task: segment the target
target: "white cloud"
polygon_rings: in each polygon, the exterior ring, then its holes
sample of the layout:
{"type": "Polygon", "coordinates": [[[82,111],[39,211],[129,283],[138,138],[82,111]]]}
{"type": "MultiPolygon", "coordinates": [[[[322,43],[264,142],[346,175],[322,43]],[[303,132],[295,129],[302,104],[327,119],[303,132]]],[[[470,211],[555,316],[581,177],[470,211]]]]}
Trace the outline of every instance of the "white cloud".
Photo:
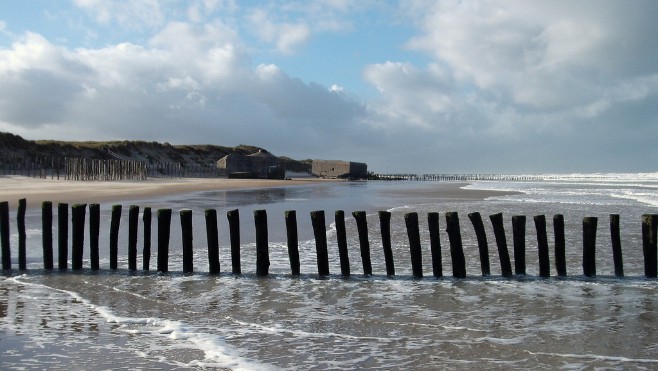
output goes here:
{"type": "MultiPolygon", "coordinates": [[[[384,51],[369,65],[353,66],[363,72],[363,79],[374,87],[372,97],[354,97],[341,76],[329,77],[338,84],[323,86],[296,78],[296,72],[266,60],[251,61],[272,54],[261,49],[273,49],[285,56],[274,55],[294,65],[302,47],[319,39],[315,35],[337,33],[349,45],[349,30],[368,31],[361,22],[376,22],[366,10],[374,8],[383,13],[381,2],[332,0],[285,1],[251,7],[229,0],[198,0],[185,3],[77,0],[76,4],[102,25],[98,32],[124,35],[122,42],[105,41],[102,47],[67,48],[35,32],[17,37],[0,24],[0,30],[15,42],[9,47],[0,48],[0,129],[31,137],[66,139],[147,139],[180,143],[255,144],[289,156],[346,158],[368,162],[374,170],[420,171],[539,171],[557,166],[593,170],[592,166],[631,166],[633,158],[650,158],[658,131],[658,70],[655,52],[658,48],[657,2],[577,1],[402,1],[398,21],[415,23],[417,34],[408,40],[405,51],[386,56],[384,51]],[[124,27],[139,31],[137,40],[122,31],[124,27]],[[260,42],[248,44],[255,34],[260,42]]],[[[350,58],[345,50],[331,50],[327,58],[350,58]]],[[[383,43],[382,51],[398,47],[383,43]]]]}
{"type": "Polygon", "coordinates": [[[324,87],[292,78],[273,64],[262,65],[252,68],[250,58],[241,48],[234,32],[220,23],[200,25],[173,21],[151,38],[148,44],[121,43],[96,49],[82,48],[73,50],[56,46],[38,34],[28,34],[8,49],[0,49],[0,130],[9,130],[18,134],[34,136],[38,127],[49,132],[37,136],[59,139],[143,139],[185,143],[207,142],[227,145],[245,143],[265,146],[273,151],[288,155],[307,153],[319,143],[334,150],[348,146],[351,141],[338,141],[342,133],[356,133],[361,130],[357,120],[364,110],[361,105],[324,87]],[[298,138],[300,143],[292,148],[291,141],[298,138]]]}
{"type": "Polygon", "coordinates": [[[284,54],[290,54],[294,52],[296,48],[308,41],[310,34],[309,26],[302,22],[277,22],[271,19],[271,16],[264,9],[254,9],[248,17],[252,27],[261,40],[275,45],[278,51],[284,54]]]}
{"type": "Polygon", "coordinates": [[[392,129],[397,129],[401,126],[411,126],[430,131],[442,132],[454,124],[454,115],[462,109],[461,103],[452,96],[455,92],[448,76],[436,65],[430,66],[427,70],[422,70],[409,63],[386,62],[386,63],[368,66],[364,73],[364,78],[376,87],[380,93],[380,98],[371,104],[371,109],[385,119],[376,121],[382,123],[392,122],[392,129]]]}
{"type": "Polygon", "coordinates": [[[636,2],[639,7],[616,1],[601,1],[595,6],[588,2],[559,1],[541,2],[509,1],[502,2],[440,1],[433,5],[423,2],[426,13],[419,15],[419,24],[424,33],[409,42],[409,47],[429,54],[452,70],[455,77],[464,83],[471,83],[480,89],[504,95],[511,99],[511,104],[526,105],[539,109],[567,109],[576,105],[585,105],[595,101],[602,88],[609,84],[616,84],[617,80],[646,73],[646,60],[651,58],[650,53],[643,49],[656,50],[658,41],[644,35],[655,18],[656,5],[653,12],[643,8],[646,2],[636,2]]]}
{"type": "Polygon", "coordinates": [[[73,0],[73,4],[83,9],[97,21],[100,25],[107,25],[114,23],[122,27],[133,29],[140,29],[146,26],[148,28],[154,28],[160,25],[164,22],[165,17],[158,0],[123,1],[119,0],[73,0]]]}

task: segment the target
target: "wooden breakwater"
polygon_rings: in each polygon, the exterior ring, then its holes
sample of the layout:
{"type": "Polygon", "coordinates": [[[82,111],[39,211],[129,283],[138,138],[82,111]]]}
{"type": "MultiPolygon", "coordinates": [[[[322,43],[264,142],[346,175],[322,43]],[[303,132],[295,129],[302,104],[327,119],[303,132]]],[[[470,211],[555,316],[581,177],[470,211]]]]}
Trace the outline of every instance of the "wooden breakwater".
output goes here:
{"type": "MultiPolygon", "coordinates": [[[[85,240],[85,218],[89,210],[89,257],[91,270],[100,270],[98,237],[100,227],[99,204],[57,204],[58,236],[57,240],[58,270],[69,270],[69,209],[71,217],[71,270],[77,271],[83,268],[85,240]]],[[[525,255],[526,217],[512,216],[514,272],[512,268],[502,212],[488,216],[494,231],[502,277],[526,274],[525,255]]],[[[656,278],[658,273],[658,214],[646,214],[641,217],[642,245],[645,278],[656,278]]],[[[453,277],[466,278],[466,262],[461,234],[460,220],[457,212],[446,212],[445,219],[453,277]]],[[[256,276],[268,276],[270,264],[267,215],[266,210],[255,210],[253,215],[256,235],[256,276]]],[[[330,275],[325,211],[319,210],[310,213],[316,245],[317,275],[322,276],[330,275]]],[[[158,209],[156,213],[157,227],[157,272],[169,272],[169,252],[172,209],[158,209]]],[[[587,277],[596,277],[596,234],[599,218],[586,216],[583,220],[582,274],[587,277]]],[[[404,214],[413,278],[423,278],[423,263],[418,212],[404,214]]],[[[209,273],[214,274],[220,273],[217,213],[215,209],[206,209],[205,214],[209,273]]],[[[53,204],[47,201],[42,203],[42,233],[43,267],[47,270],[54,269],[53,232],[53,204]]],[[[440,214],[431,211],[427,216],[431,254],[432,276],[443,277],[439,223],[440,214]]],[[[364,275],[373,275],[366,212],[356,210],[352,215],[357,226],[360,256],[364,275]]],[[[533,216],[538,246],[539,277],[550,277],[550,248],[548,244],[545,215],[533,216]]],[[[292,275],[300,275],[299,247],[296,211],[285,211],[288,253],[292,275]]],[[[181,210],[180,216],[183,256],[182,272],[187,273],[194,272],[191,210],[181,210]]],[[[240,243],[240,222],[239,209],[227,211],[230,239],[231,270],[233,274],[241,274],[240,243]]],[[[2,269],[7,271],[12,269],[10,241],[10,213],[8,201],[0,202],[0,237],[2,269]]],[[[476,212],[468,214],[477,238],[482,276],[489,276],[491,269],[487,238],[481,214],[476,212]]],[[[564,217],[559,214],[553,218],[555,268],[559,277],[567,277],[564,235],[564,217]]],[[[381,210],[378,214],[387,276],[396,276],[391,243],[391,212],[381,210]]],[[[335,214],[337,244],[342,277],[351,276],[344,212],[338,209],[335,214]]],[[[128,270],[137,271],[137,233],[139,225],[139,206],[130,205],[129,212],[128,270]]],[[[118,240],[122,205],[113,205],[110,219],[109,266],[111,270],[118,270],[118,240]]],[[[618,278],[624,276],[618,214],[611,214],[609,224],[615,273],[618,278]]],[[[26,232],[25,221],[26,199],[20,199],[16,216],[18,235],[18,270],[26,270],[26,232]]],[[[152,215],[151,208],[147,207],[143,209],[143,271],[150,271],[152,215]]]]}
{"type": "Polygon", "coordinates": [[[215,163],[202,164],[178,162],[156,162],[135,160],[113,159],[98,159],[46,156],[0,156],[0,175],[17,175],[47,179],[59,179],[83,181],[97,180],[104,181],[129,180],[144,180],[148,178],[178,178],[191,177],[195,178],[210,177],[217,177],[219,173],[215,163]]]}
{"type": "Polygon", "coordinates": [[[400,181],[534,181],[555,179],[559,178],[557,176],[547,175],[530,175],[508,174],[410,174],[401,173],[397,174],[374,174],[369,178],[372,180],[386,180],[391,181],[395,180],[400,181]]]}

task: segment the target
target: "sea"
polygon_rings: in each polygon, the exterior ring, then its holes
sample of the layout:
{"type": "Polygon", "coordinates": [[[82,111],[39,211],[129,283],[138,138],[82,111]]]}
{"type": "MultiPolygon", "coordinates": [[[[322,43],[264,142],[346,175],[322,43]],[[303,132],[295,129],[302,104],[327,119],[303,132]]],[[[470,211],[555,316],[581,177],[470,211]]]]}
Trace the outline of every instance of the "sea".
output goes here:
{"type": "MultiPolygon", "coordinates": [[[[644,277],[641,226],[642,214],[658,214],[658,174],[551,174],[541,180],[450,182],[410,181],[327,182],[278,188],[196,192],[123,202],[118,270],[109,270],[109,223],[112,204],[101,204],[101,271],[90,271],[87,240],[83,271],[45,271],[42,264],[40,208],[26,211],[28,271],[18,271],[16,261],[18,238],[15,209],[11,211],[10,238],[14,268],[0,275],[0,369],[158,369],[171,370],[204,369],[262,370],[445,369],[619,369],[658,370],[658,280],[644,277]],[[127,213],[129,204],[173,210],[168,274],[155,272],[157,227],[154,214],[152,270],[129,272],[127,257],[127,213]],[[504,279],[489,216],[502,212],[512,260],[512,215],[526,215],[526,274],[504,279]],[[453,278],[445,217],[446,212],[458,212],[468,275],[463,279],[453,278]],[[316,247],[309,214],[316,210],[325,210],[330,269],[329,276],[317,275],[316,247]],[[253,210],[266,210],[268,221],[269,275],[257,277],[253,210]],[[204,210],[211,208],[218,210],[221,274],[209,275],[204,210]],[[419,214],[424,278],[413,278],[404,214],[419,214]],[[584,217],[597,217],[596,254],[596,277],[584,277],[582,265],[583,247],[582,223],[584,217]],[[183,274],[179,210],[193,210],[194,274],[183,274]],[[284,214],[288,210],[297,210],[301,276],[290,275],[284,214]],[[242,275],[232,275],[226,212],[237,208],[240,213],[242,275]],[[433,277],[427,221],[427,212],[440,212],[443,277],[433,277]],[[540,279],[534,216],[546,215],[552,277],[540,279]],[[557,277],[554,260],[553,215],[564,215],[568,277],[557,277]],[[341,277],[334,216],[337,210],[345,210],[351,277],[341,277]],[[488,238],[491,275],[482,277],[477,239],[467,213],[481,212],[488,238]],[[366,211],[373,275],[364,276],[353,211],[366,211]],[[387,277],[377,211],[391,211],[391,229],[396,275],[387,277]],[[615,278],[609,224],[610,214],[619,214],[625,277],[615,278]],[[483,198],[467,196],[482,191],[502,191],[483,198]]],[[[140,223],[138,265],[141,269],[142,227],[140,223]]],[[[55,265],[57,262],[57,226],[54,222],[55,265]]]]}

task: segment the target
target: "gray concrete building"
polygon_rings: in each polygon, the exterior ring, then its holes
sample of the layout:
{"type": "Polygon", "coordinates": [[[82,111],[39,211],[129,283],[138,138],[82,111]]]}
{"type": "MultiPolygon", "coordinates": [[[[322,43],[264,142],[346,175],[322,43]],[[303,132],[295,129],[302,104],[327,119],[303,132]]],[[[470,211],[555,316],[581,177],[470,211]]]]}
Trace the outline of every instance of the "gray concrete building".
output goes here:
{"type": "Polygon", "coordinates": [[[217,166],[220,176],[225,176],[231,178],[249,178],[272,179],[284,179],[285,175],[285,170],[281,161],[275,156],[265,150],[261,149],[256,153],[249,155],[244,155],[230,154],[217,161],[217,166]]]}
{"type": "Polygon", "coordinates": [[[312,160],[312,174],[318,177],[327,178],[345,178],[362,179],[367,177],[367,164],[363,163],[337,160],[312,160]]]}

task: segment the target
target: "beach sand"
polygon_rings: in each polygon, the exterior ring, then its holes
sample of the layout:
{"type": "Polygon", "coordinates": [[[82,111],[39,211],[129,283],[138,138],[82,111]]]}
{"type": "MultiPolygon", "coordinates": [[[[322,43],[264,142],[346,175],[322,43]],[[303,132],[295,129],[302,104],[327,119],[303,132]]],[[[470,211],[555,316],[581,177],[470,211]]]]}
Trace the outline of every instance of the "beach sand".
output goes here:
{"type": "MultiPolygon", "coordinates": [[[[137,200],[147,197],[153,197],[200,191],[248,189],[306,185],[322,182],[339,182],[343,180],[328,180],[313,178],[299,178],[288,180],[244,179],[208,178],[196,178],[168,179],[156,178],[143,181],[78,181],[34,178],[22,176],[0,176],[0,201],[8,201],[11,208],[15,208],[20,198],[26,198],[28,208],[39,207],[43,201],[50,201],[54,203],[98,203],[137,200]]],[[[426,197],[430,195],[434,198],[476,200],[503,194],[509,194],[509,192],[502,192],[461,189],[468,183],[435,182],[432,186],[418,190],[391,190],[390,197],[396,197],[402,191],[408,196],[426,197]]]]}
{"type": "Polygon", "coordinates": [[[290,180],[247,179],[205,178],[194,178],[172,179],[155,178],[143,181],[78,181],[34,178],[22,176],[0,176],[0,201],[8,201],[11,208],[16,207],[19,199],[26,198],[28,207],[38,207],[44,201],[50,201],[54,203],[98,203],[139,199],[146,197],[152,197],[198,191],[247,189],[302,185],[316,183],[323,180],[312,178],[301,178],[290,180]]]}

